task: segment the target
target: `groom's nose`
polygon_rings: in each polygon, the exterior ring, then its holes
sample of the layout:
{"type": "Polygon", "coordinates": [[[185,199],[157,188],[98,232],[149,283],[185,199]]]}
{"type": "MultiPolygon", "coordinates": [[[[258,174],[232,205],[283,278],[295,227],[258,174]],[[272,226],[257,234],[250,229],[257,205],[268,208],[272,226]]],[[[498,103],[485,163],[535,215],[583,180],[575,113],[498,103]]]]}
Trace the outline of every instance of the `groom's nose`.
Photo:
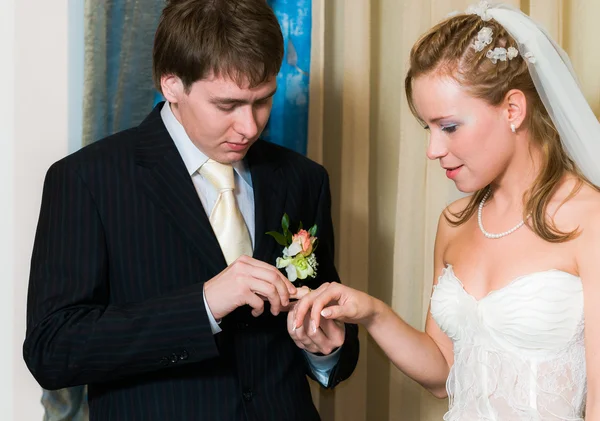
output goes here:
{"type": "Polygon", "coordinates": [[[235,118],[234,130],[238,133],[242,135],[247,139],[252,139],[256,137],[258,133],[258,127],[257,120],[253,106],[251,104],[238,108],[235,118]]]}

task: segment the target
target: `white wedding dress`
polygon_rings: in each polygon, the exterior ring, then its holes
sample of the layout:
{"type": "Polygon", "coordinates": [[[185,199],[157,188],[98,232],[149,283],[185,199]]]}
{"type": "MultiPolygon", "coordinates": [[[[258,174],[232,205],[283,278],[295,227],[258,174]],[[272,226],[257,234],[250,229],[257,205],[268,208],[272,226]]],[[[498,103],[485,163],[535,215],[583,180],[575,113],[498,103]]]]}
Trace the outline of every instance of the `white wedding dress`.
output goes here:
{"type": "Polygon", "coordinates": [[[534,273],[517,278],[501,289],[492,292],[479,300],[469,295],[449,264],[440,276],[431,298],[431,313],[436,322],[452,341],[454,346],[454,361],[446,385],[449,398],[449,410],[443,418],[447,421],[496,420],[508,421],[551,420],[583,420],[586,395],[586,377],[584,339],[583,294],[581,279],[564,271],[552,270],[534,273]]]}

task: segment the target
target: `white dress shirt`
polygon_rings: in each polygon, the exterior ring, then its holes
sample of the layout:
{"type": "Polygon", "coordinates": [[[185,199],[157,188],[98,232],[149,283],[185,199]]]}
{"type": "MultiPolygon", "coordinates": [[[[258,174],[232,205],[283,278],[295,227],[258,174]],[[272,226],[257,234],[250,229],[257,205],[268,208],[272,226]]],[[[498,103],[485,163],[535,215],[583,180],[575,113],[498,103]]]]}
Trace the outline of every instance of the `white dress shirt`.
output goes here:
{"type": "MultiPolygon", "coordinates": [[[[175,117],[168,102],[166,102],[161,111],[161,116],[168,132],[174,142],[191,178],[207,216],[209,217],[218,197],[218,192],[211,183],[200,174],[198,170],[210,159],[194,145],[183,127],[175,117]]],[[[251,175],[243,160],[233,164],[235,188],[234,193],[239,208],[250,234],[253,249],[255,245],[255,215],[254,196],[251,175]]],[[[329,374],[339,359],[339,350],[327,356],[318,356],[309,352],[305,352],[309,366],[322,385],[326,386],[329,378],[329,374]]],[[[204,302],[213,335],[222,331],[218,323],[215,319],[204,296],[204,302]]]]}

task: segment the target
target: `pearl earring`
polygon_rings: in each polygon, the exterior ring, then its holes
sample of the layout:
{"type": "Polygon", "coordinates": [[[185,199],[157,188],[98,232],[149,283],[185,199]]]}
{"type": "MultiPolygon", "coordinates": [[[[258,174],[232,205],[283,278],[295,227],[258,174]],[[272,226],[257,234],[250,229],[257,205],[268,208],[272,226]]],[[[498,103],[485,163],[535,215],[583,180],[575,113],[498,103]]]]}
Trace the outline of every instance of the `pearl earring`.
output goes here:
{"type": "Polygon", "coordinates": [[[510,127],[511,131],[514,133],[516,133],[516,126],[512,123],[511,122],[510,127]]]}

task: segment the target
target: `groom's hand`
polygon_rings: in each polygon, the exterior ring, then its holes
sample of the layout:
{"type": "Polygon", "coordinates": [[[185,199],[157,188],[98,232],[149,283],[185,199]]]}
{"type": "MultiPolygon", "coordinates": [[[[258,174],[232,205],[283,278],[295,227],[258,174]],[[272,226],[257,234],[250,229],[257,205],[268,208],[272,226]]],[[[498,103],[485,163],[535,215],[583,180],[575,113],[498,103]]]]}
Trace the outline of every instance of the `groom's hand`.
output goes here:
{"type": "Polygon", "coordinates": [[[297,323],[297,314],[296,307],[305,300],[303,298],[294,304],[294,309],[288,313],[288,332],[298,347],[312,353],[319,353],[328,355],[343,345],[345,337],[345,324],[336,320],[332,320],[322,319],[317,327],[310,317],[310,312],[307,312],[302,324],[297,323]]]}
{"type": "Polygon", "coordinates": [[[205,299],[215,319],[219,320],[239,307],[246,305],[252,306],[252,315],[256,317],[264,312],[264,300],[269,301],[271,313],[276,316],[289,305],[290,295],[296,294],[297,290],[285,276],[275,267],[266,263],[247,256],[242,256],[226,269],[204,284],[204,293],[205,299]]]}

